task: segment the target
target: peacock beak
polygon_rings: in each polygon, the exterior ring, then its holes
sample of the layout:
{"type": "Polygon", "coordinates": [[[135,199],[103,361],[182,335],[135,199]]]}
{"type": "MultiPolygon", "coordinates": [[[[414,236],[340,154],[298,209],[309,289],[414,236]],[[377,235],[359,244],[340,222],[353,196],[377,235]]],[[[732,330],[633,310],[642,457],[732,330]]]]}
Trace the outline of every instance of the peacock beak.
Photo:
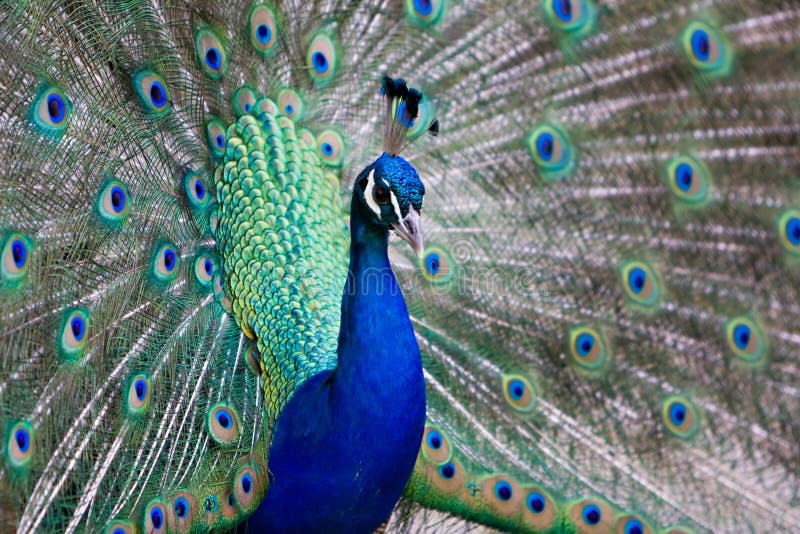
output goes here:
{"type": "Polygon", "coordinates": [[[423,238],[421,231],[421,217],[419,211],[411,206],[408,213],[401,223],[392,223],[393,230],[402,238],[409,243],[416,254],[418,258],[422,258],[424,250],[423,238]]]}

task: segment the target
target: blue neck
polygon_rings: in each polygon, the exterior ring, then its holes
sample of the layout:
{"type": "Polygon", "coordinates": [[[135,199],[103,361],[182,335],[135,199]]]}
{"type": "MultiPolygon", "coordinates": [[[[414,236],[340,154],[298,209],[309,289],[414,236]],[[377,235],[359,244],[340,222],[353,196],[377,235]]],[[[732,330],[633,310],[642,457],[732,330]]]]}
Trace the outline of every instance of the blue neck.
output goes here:
{"type": "Polygon", "coordinates": [[[425,390],[419,351],[403,297],[389,262],[387,250],[388,230],[369,223],[369,210],[354,199],[351,211],[351,252],[350,267],[342,300],[337,369],[311,378],[296,392],[278,419],[269,454],[269,467],[273,481],[262,505],[249,522],[252,527],[264,526],[276,532],[372,532],[387,518],[403,490],[413,468],[421,441],[425,417],[425,390]]]}

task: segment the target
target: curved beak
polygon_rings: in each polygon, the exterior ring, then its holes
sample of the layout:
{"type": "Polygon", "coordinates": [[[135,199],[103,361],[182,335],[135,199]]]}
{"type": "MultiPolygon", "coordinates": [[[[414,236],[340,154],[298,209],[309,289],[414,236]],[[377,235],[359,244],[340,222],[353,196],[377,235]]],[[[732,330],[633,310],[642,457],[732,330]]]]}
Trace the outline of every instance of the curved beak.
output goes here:
{"type": "Polygon", "coordinates": [[[401,223],[392,223],[393,230],[402,238],[410,244],[418,258],[422,258],[424,250],[423,238],[421,231],[421,217],[419,211],[410,206],[409,212],[401,223]]]}

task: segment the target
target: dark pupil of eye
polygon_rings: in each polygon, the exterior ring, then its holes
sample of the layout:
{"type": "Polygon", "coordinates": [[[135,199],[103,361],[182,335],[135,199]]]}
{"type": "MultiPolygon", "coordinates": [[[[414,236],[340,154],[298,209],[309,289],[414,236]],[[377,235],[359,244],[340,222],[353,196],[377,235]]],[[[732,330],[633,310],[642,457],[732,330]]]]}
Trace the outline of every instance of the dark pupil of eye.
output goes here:
{"type": "Polygon", "coordinates": [[[375,201],[379,204],[388,204],[390,201],[390,195],[388,190],[380,186],[376,185],[373,191],[373,197],[375,201]]]}

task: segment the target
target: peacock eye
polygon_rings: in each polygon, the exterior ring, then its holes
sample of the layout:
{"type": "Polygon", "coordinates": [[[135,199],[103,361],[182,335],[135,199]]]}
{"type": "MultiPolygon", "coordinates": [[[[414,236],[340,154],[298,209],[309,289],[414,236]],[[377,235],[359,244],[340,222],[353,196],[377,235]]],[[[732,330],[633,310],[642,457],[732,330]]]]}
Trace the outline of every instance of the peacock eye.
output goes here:
{"type": "Polygon", "coordinates": [[[376,183],[373,189],[373,199],[377,204],[382,205],[386,205],[391,202],[390,191],[386,188],[381,185],[376,183]]]}

